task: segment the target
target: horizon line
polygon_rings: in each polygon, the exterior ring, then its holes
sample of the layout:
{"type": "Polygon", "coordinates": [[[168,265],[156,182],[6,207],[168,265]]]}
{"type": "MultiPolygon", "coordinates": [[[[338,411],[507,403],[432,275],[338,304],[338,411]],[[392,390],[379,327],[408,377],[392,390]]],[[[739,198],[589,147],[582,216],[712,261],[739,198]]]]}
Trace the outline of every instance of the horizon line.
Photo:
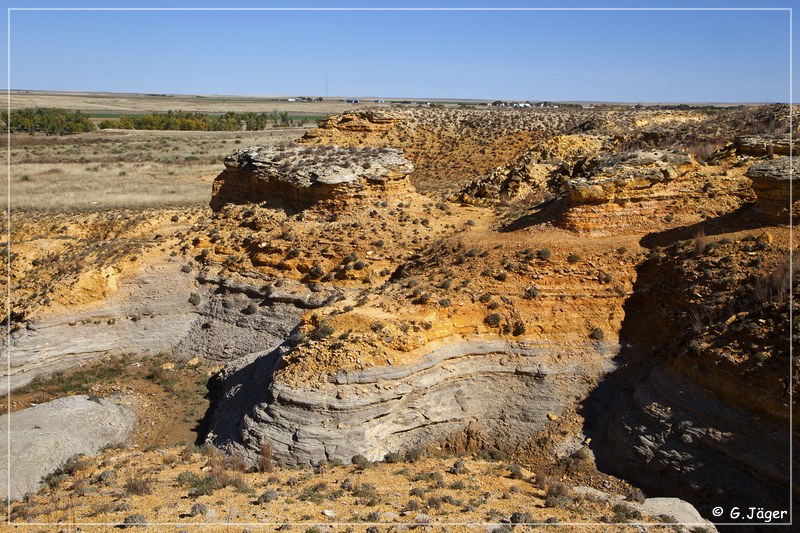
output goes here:
{"type": "Polygon", "coordinates": [[[123,91],[64,89],[31,89],[7,88],[8,94],[30,92],[43,93],[103,95],[132,95],[156,97],[172,96],[185,97],[227,98],[231,97],[253,99],[316,98],[322,98],[327,102],[334,100],[350,98],[392,100],[490,102],[498,101],[509,102],[540,102],[585,104],[676,105],[684,104],[689,105],[799,105],[786,101],[726,101],[722,100],[716,101],[682,100],[666,101],[644,100],[574,100],[490,98],[410,96],[352,95],[330,95],[326,98],[322,95],[306,93],[268,94],[180,93],[149,91],[123,91]]]}

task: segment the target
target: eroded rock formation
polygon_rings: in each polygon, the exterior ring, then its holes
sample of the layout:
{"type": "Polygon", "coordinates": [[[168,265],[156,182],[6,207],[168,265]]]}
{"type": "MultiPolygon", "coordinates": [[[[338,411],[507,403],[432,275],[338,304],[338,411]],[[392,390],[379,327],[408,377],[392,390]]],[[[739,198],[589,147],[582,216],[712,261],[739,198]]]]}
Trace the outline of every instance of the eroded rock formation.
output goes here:
{"type": "Polygon", "coordinates": [[[796,167],[792,167],[790,158],[786,157],[760,162],[753,165],[744,174],[752,180],[752,186],[757,198],[757,205],[764,219],[769,223],[784,224],[795,223],[800,215],[800,201],[790,195],[791,186],[799,182],[796,167]]]}
{"type": "Polygon", "coordinates": [[[0,470],[7,473],[10,467],[10,485],[0,482],[0,497],[18,499],[30,492],[37,492],[42,485],[43,478],[76,454],[96,454],[105,446],[127,443],[134,431],[136,420],[131,408],[124,405],[124,400],[115,401],[84,396],[72,396],[62,398],[8,415],[0,415],[0,470]],[[9,426],[11,431],[11,448],[7,447],[9,426]]]}
{"type": "Polygon", "coordinates": [[[543,342],[512,342],[482,338],[464,339],[452,338],[421,348],[411,364],[380,366],[357,372],[333,371],[326,386],[294,386],[272,377],[280,364],[280,353],[265,354],[254,360],[243,360],[226,368],[215,385],[218,405],[211,424],[213,441],[241,451],[254,463],[263,445],[270,445],[276,458],[287,463],[313,463],[334,459],[346,461],[358,453],[372,460],[382,459],[385,454],[429,445],[466,432],[481,440],[477,447],[485,446],[510,452],[544,427],[550,417],[558,417],[566,406],[563,398],[583,395],[590,384],[609,369],[609,361],[617,346],[607,343],[588,343],[570,348],[543,342]],[[249,376],[250,386],[241,384],[242,376],[249,376]],[[254,388],[250,379],[262,383],[254,388]]]}
{"type": "Polygon", "coordinates": [[[661,151],[641,151],[626,155],[613,157],[584,163],[581,167],[573,169],[570,176],[563,182],[569,199],[569,208],[564,216],[563,225],[582,234],[597,235],[635,231],[645,231],[661,226],[668,215],[673,215],[686,208],[686,202],[690,199],[698,201],[703,183],[693,179],[694,162],[687,156],[661,151]]]}
{"type": "Polygon", "coordinates": [[[227,203],[245,203],[276,202],[299,209],[306,208],[320,201],[351,197],[369,187],[391,187],[395,181],[402,181],[413,169],[413,165],[403,157],[400,151],[392,149],[341,148],[335,147],[268,146],[248,148],[237,152],[225,159],[225,171],[216,178],[212,195],[211,207],[217,210],[227,203]]]}

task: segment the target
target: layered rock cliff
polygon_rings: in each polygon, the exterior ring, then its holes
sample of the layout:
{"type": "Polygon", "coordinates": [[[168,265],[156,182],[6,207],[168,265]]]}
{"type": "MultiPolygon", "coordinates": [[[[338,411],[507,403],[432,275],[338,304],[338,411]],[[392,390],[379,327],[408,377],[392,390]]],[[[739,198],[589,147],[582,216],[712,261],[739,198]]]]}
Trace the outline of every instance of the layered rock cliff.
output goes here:
{"type": "Polygon", "coordinates": [[[233,154],[225,159],[225,170],[215,180],[212,195],[211,208],[217,210],[227,203],[258,203],[265,202],[303,209],[323,200],[352,197],[370,187],[389,187],[393,181],[401,180],[413,171],[413,165],[406,160],[399,151],[391,149],[348,149],[333,147],[268,146],[244,149],[233,154]]]}
{"type": "Polygon", "coordinates": [[[796,167],[792,167],[789,156],[761,162],[752,165],[744,175],[752,179],[752,186],[757,198],[757,204],[762,216],[767,223],[784,224],[794,224],[800,214],[800,202],[790,194],[793,185],[798,183],[798,175],[796,167]]]}
{"type": "Polygon", "coordinates": [[[310,387],[294,386],[273,377],[280,364],[280,353],[272,352],[251,360],[247,358],[226,368],[215,383],[217,408],[211,421],[213,441],[239,450],[254,463],[263,445],[270,446],[275,457],[285,463],[313,463],[333,459],[345,461],[359,454],[371,460],[381,460],[386,454],[451,441],[477,440],[469,445],[474,449],[488,447],[510,453],[568,407],[563,398],[581,396],[609,367],[609,359],[615,352],[614,344],[588,343],[572,347],[557,346],[544,342],[513,342],[497,339],[456,337],[422,347],[411,364],[380,366],[357,372],[333,371],[327,385],[310,387]],[[243,387],[242,376],[248,377],[243,387]]]}

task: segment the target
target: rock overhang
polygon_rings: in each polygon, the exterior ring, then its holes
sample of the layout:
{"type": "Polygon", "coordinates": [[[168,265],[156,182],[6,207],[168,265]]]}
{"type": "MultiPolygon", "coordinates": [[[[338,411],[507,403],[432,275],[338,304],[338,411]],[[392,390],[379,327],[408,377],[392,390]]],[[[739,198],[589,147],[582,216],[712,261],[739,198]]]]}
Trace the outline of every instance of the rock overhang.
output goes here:
{"type": "Polygon", "coordinates": [[[253,203],[273,198],[304,208],[324,199],[346,198],[373,185],[384,185],[389,182],[403,180],[413,171],[413,164],[406,159],[400,150],[385,148],[338,147],[325,145],[305,146],[293,144],[274,146],[251,146],[235,152],[224,160],[225,170],[216,178],[211,205],[212,209],[218,210],[226,203],[253,203]]]}

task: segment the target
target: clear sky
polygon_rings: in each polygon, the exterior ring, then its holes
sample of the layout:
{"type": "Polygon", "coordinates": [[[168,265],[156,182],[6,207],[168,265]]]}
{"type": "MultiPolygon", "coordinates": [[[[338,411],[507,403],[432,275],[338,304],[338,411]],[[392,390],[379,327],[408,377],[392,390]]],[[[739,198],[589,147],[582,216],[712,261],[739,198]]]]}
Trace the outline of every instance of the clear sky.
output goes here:
{"type": "MultiPolygon", "coordinates": [[[[365,96],[579,101],[674,102],[789,102],[789,11],[178,11],[15,11],[11,12],[11,85],[13,89],[256,95],[325,95],[325,74],[329,96],[365,96]]],[[[317,7],[501,7],[800,7],[798,0],[664,1],[477,1],[310,1],[198,0],[56,1],[0,0],[4,7],[317,7]]],[[[7,40],[6,25],[2,25],[3,43],[7,40]]]]}

